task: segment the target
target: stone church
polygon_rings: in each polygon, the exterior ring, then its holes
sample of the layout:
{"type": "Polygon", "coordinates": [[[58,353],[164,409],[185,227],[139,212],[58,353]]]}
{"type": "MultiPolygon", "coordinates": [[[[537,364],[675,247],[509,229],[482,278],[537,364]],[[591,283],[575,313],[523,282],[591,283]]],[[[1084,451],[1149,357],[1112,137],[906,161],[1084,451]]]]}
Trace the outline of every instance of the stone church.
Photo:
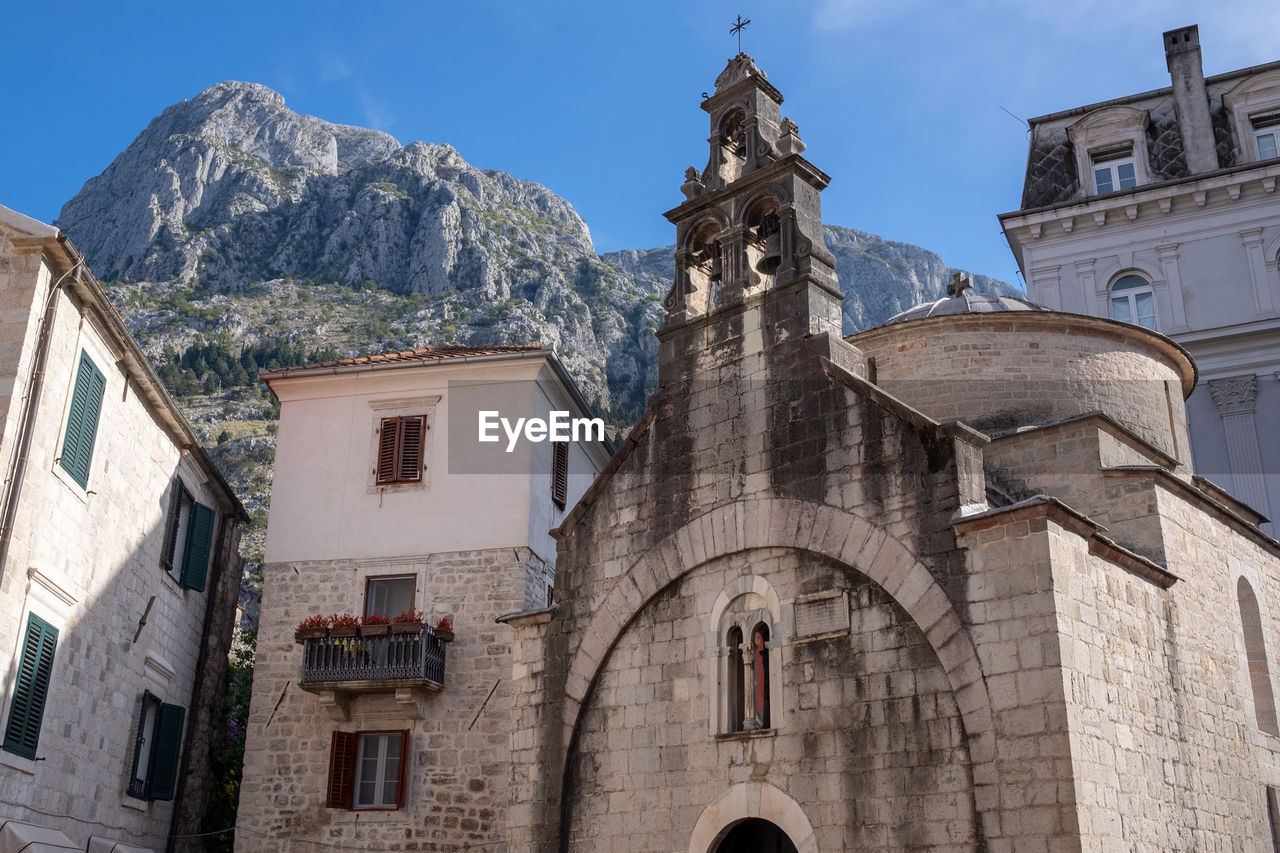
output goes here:
{"type": "Polygon", "coordinates": [[[710,162],[687,173],[684,203],[666,214],[677,228],[676,275],[660,337],[660,390],[618,454],[559,528],[556,608],[514,617],[515,712],[507,850],[552,851],[1205,851],[1272,850],[1280,742],[1267,647],[1275,648],[1280,544],[1258,531],[1261,516],[1192,472],[1184,405],[1197,373],[1185,350],[1159,334],[1117,321],[1048,311],[1026,302],[976,295],[959,281],[952,296],[842,339],[839,286],[822,238],[819,197],[829,178],[805,158],[795,124],[780,115],[782,96],[745,54],[730,60],[702,107],[710,116],[710,162]]]}
{"type": "Polygon", "coordinates": [[[1276,650],[1280,544],[1260,531],[1261,515],[1193,473],[1184,404],[1198,377],[1188,352],[1161,334],[1116,320],[1050,311],[1027,301],[978,295],[958,280],[949,296],[844,339],[840,289],[821,231],[820,196],[829,178],[805,158],[796,125],[781,115],[782,96],[746,54],[736,56],[702,104],[710,119],[710,161],[685,173],[684,202],[666,214],[677,228],[676,273],[660,335],[660,388],[621,448],[556,522],[553,605],[535,601],[516,613],[468,613],[495,687],[462,695],[452,674],[474,666],[460,635],[434,697],[410,703],[418,722],[396,722],[396,703],[357,699],[328,721],[316,696],[283,692],[302,660],[287,640],[295,613],[272,614],[273,584],[290,585],[299,566],[269,565],[262,630],[276,682],[254,700],[237,850],[500,850],[542,853],[629,850],[711,853],[874,851],[1271,851],[1277,834],[1280,736],[1268,650],[1276,650]],[[360,797],[335,802],[335,757],[354,729],[376,739],[396,730],[399,761],[373,760],[379,809],[346,817],[360,797]],[[488,736],[484,753],[450,738],[469,724],[488,736]]]}

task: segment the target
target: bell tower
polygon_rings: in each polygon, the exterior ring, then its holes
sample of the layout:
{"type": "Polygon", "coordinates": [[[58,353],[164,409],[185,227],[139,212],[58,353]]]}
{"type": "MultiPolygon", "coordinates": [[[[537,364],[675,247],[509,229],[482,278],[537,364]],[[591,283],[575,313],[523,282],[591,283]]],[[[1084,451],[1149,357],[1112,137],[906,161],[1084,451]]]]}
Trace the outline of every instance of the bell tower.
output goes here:
{"type": "Polygon", "coordinates": [[[801,155],[805,148],[795,123],[781,115],[782,96],[748,55],[739,52],[715,80],[716,91],[700,105],[710,118],[709,156],[705,169],[688,168],[681,190],[687,200],[664,215],[676,226],[675,281],[665,301],[666,317],[660,333],[659,379],[665,385],[691,373],[697,366],[710,367],[706,359],[712,351],[725,352],[725,344],[741,337],[740,353],[823,332],[840,337],[842,297],[834,270],[834,260],[823,240],[819,195],[830,178],[801,155]]]}

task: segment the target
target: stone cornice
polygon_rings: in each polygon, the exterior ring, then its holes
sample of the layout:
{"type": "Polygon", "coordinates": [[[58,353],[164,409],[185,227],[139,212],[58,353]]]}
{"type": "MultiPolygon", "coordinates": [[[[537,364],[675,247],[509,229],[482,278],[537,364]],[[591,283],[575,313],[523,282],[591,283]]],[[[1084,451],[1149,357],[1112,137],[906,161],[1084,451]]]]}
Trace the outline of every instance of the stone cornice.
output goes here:
{"type": "Polygon", "coordinates": [[[1090,553],[1164,589],[1170,587],[1180,579],[1161,565],[1118,544],[1103,534],[1103,527],[1056,498],[1044,495],[1039,495],[1015,504],[955,519],[952,526],[957,535],[967,535],[1036,518],[1045,518],[1086,540],[1090,553]]]}
{"type": "Polygon", "coordinates": [[[1261,164],[1252,162],[1225,169],[1164,182],[1143,185],[1130,190],[1099,196],[1087,196],[1050,205],[998,214],[998,218],[1007,235],[1017,229],[1028,229],[1031,240],[1040,240],[1047,225],[1061,224],[1063,233],[1071,233],[1078,218],[1104,228],[1113,221],[1130,222],[1151,214],[1169,214],[1192,205],[1197,209],[1221,203],[1234,203],[1247,196],[1274,195],[1280,175],[1280,162],[1273,160],[1261,164]]]}
{"type": "Polygon", "coordinates": [[[745,175],[724,187],[706,193],[689,200],[663,214],[671,222],[688,217],[704,207],[715,206],[729,196],[748,194],[754,188],[774,180],[782,174],[793,169],[796,175],[820,190],[825,189],[830,182],[830,177],[799,154],[791,154],[745,175]]]}

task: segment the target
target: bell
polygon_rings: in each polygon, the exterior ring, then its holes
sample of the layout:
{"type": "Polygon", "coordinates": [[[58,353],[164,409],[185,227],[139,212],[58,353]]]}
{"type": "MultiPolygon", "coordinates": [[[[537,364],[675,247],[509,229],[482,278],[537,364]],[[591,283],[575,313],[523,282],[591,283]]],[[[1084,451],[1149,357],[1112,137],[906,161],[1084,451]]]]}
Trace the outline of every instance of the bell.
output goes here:
{"type": "Polygon", "coordinates": [[[716,253],[711,259],[708,268],[708,276],[711,281],[721,281],[723,276],[722,261],[720,254],[716,253]]]}
{"type": "Polygon", "coordinates": [[[777,232],[768,236],[765,242],[764,254],[755,266],[755,270],[765,275],[774,275],[781,264],[780,236],[777,232]]]}

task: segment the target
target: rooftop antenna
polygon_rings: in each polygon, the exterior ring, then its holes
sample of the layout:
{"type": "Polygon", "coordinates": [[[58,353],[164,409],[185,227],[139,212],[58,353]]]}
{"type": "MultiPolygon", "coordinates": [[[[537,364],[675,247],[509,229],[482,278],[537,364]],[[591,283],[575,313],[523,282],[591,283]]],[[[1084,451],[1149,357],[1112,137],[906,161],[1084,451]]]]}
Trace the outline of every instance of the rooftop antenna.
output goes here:
{"type": "Polygon", "coordinates": [[[736,34],[738,38],[738,53],[742,54],[742,46],[741,42],[742,34],[742,30],[751,23],[751,19],[745,19],[745,21],[739,13],[736,18],[736,22],[729,32],[732,34],[736,34]]]}

